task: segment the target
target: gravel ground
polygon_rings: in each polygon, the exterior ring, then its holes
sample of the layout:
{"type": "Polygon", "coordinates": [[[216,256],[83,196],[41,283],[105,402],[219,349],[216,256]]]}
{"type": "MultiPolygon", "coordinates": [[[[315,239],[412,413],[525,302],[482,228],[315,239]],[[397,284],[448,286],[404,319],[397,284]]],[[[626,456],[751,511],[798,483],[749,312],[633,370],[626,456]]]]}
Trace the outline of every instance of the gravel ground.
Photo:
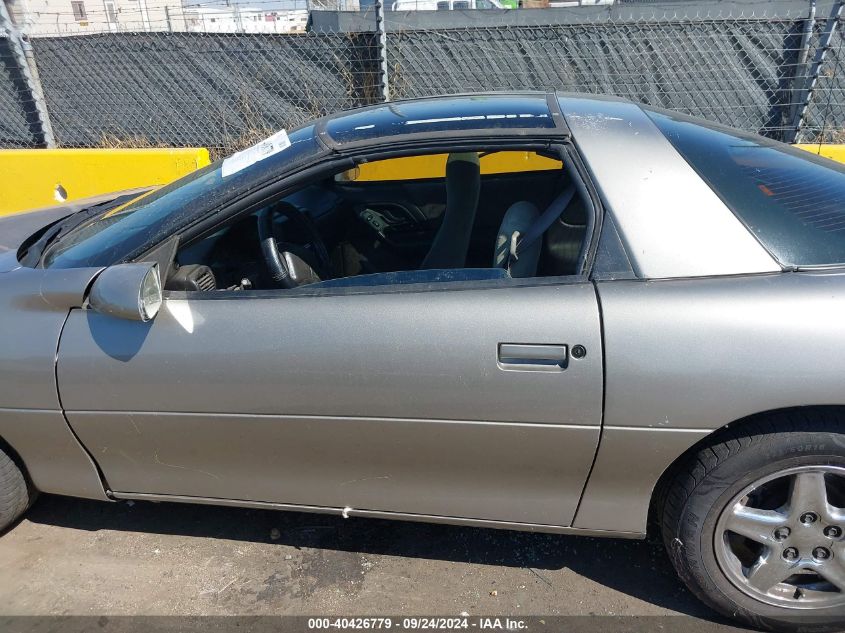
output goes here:
{"type": "Polygon", "coordinates": [[[323,614],[348,615],[408,614],[615,615],[691,615],[711,621],[716,617],[680,585],[660,546],[656,543],[510,532],[495,530],[229,508],[155,503],[103,503],[42,495],[25,519],[0,538],[0,615],[234,615],[323,614]]]}

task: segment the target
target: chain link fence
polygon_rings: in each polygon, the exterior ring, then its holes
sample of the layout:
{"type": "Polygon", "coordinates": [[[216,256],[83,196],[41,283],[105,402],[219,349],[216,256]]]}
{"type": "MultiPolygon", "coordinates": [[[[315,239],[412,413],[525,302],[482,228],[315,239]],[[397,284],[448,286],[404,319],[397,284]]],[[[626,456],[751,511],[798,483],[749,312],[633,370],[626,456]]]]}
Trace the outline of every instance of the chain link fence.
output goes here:
{"type": "Polygon", "coordinates": [[[815,16],[800,1],[778,15],[733,14],[701,17],[693,10],[630,14],[570,11],[563,21],[555,10],[449,12],[434,26],[410,12],[388,16],[384,48],[371,20],[361,13],[352,29],[342,19],[331,29],[316,26],[299,33],[268,32],[267,13],[251,27],[255,32],[218,32],[246,30],[242,11],[230,27],[216,22],[215,33],[188,16],[187,9],[167,11],[164,18],[131,32],[113,28],[106,12],[98,25],[89,23],[84,35],[72,29],[79,21],[50,34],[43,24],[0,32],[0,147],[34,147],[43,142],[33,96],[12,45],[14,36],[29,44],[57,146],[64,147],[208,146],[218,155],[243,147],[273,132],[337,110],[380,102],[386,93],[382,73],[385,69],[392,99],[458,92],[519,89],[558,90],[617,95],[703,117],[780,140],[812,142],[845,142],[845,34],[842,17],[829,21],[827,9],[815,16]],[[530,23],[507,23],[508,14],[530,14],[530,23]]]}
{"type": "Polygon", "coordinates": [[[781,138],[790,123],[787,112],[792,104],[796,85],[804,78],[795,60],[800,41],[800,25],[792,21],[747,20],[550,26],[399,33],[390,38],[394,95],[412,96],[465,90],[547,88],[578,92],[611,94],[712,119],[737,127],[781,138]],[[441,63],[419,65],[418,59],[431,59],[441,63]],[[519,63],[500,63],[517,57],[519,63]]]}
{"type": "MultiPolygon", "coordinates": [[[[819,67],[815,87],[808,98],[804,119],[802,120],[798,138],[812,142],[835,143],[845,143],[845,18],[841,17],[828,47],[826,57],[819,67]]],[[[814,42],[817,46],[822,25],[817,25],[814,42]]]]}
{"type": "Polygon", "coordinates": [[[29,94],[26,83],[20,73],[19,66],[13,51],[10,38],[0,36],[0,147],[27,147],[34,143],[33,131],[31,130],[27,114],[34,111],[33,103],[29,94]]]}
{"type": "Polygon", "coordinates": [[[49,107],[54,134],[61,146],[207,146],[225,151],[249,145],[283,127],[288,128],[336,110],[372,103],[378,98],[373,67],[375,50],[372,33],[307,33],[298,35],[158,33],[134,33],[33,39],[32,43],[49,107]]]}

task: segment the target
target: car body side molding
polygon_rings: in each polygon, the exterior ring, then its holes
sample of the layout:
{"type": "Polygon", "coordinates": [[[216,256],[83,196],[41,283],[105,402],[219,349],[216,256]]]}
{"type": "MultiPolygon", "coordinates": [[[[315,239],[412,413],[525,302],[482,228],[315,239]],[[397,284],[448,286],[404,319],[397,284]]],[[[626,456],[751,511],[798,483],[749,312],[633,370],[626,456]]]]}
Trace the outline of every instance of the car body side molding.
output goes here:
{"type": "Polygon", "coordinates": [[[498,521],[447,516],[365,510],[347,507],[338,507],[316,506],[235,500],[215,498],[138,493],[114,492],[110,494],[116,499],[162,502],[169,502],[262,509],[335,515],[350,518],[356,517],[456,525],[530,532],[585,536],[618,538],[640,540],[645,537],[645,532],[630,532],[614,530],[593,530],[574,527],[540,524],[498,521]]]}

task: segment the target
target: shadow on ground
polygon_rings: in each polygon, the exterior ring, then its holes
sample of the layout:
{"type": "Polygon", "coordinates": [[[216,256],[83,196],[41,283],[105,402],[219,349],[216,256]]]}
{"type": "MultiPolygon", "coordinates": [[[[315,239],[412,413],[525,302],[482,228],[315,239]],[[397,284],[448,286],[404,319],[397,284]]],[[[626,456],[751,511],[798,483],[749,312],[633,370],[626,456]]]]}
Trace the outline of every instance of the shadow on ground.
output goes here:
{"type": "Polygon", "coordinates": [[[221,507],[143,502],[127,503],[106,503],[43,495],[26,516],[32,522],[89,531],[108,530],[222,539],[264,543],[274,542],[299,549],[304,548],[530,569],[542,582],[552,585],[547,576],[549,571],[567,568],[598,583],[657,606],[709,620],[722,621],[681,585],[661,545],[652,541],[635,541],[541,534],[488,529],[356,518],[348,519],[326,515],[221,507]]]}

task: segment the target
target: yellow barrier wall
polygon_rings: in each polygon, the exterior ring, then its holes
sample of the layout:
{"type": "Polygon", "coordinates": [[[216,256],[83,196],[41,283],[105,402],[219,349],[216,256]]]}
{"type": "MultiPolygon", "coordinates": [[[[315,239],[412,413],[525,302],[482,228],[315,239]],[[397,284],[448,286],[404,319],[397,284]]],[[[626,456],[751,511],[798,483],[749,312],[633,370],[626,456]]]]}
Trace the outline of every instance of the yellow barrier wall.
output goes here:
{"type": "Polygon", "coordinates": [[[0,151],[0,215],[7,215],[23,211],[58,205],[66,202],[123,190],[166,184],[209,163],[208,150],[203,148],[166,149],[120,149],[6,150],[0,151]]]}
{"type": "MultiPolygon", "coordinates": [[[[349,179],[358,182],[373,182],[444,178],[448,154],[432,154],[428,155],[394,158],[360,164],[349,179]]],[[[485,155],[480,158],[481,175],[511,173],[562,169],[561,161],[544,157],[530,151],[503,151],[485,155]]]]}
{"type": "Polygon", "coordinates": [[[840,162],[845,163],[845,144],[799,144],[795,146],[808,151],[840,162]]]}

